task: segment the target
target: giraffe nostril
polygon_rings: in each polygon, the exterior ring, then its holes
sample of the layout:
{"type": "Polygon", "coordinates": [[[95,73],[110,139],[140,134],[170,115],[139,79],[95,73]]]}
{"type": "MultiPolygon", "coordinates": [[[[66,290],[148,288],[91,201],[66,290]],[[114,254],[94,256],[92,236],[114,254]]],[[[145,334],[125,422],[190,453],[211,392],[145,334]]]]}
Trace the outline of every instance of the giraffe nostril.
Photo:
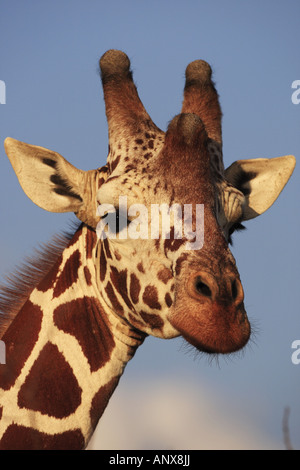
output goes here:
{"type": "Polygon", "coordinates": [[[197,276],[194,281],[194,287],[197,293],[206,297],[211,297],[212,295],[211,289],[210,289],[208,285],[203,282],[200,276],[197,276]]]}
{"type": "Polygon", "coordinates": [[[244,294],[241,282],[237,279],[233,279],[231,282],[231,294],[233,302],[237,305],[241,303],[244,299],[244,294]]]}
{"type": "Polygon", "coordinates": [[[198,301],[204,301],[205,299],[208,301],[213,301],[216,299],[218,292],[218,286],[214,277],[205,271],[199,271],[189,276],[187,284],[187,293],[198,301]]]}
{"type": "Polygon", "coordinates": [[[237,298],[238,294],[238,290],[236,282],[236,281],[235,279],[232,283],[231,288],[233,301],[234,300],[237,298]]]}

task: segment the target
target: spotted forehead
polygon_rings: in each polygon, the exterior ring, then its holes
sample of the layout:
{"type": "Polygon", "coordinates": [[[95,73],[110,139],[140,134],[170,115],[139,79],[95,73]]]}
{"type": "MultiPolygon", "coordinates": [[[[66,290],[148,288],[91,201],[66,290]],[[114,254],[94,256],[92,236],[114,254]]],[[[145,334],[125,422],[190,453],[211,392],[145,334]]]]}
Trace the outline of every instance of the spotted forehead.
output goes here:
{"type": "MultiPolygon", "coordinates": [[[[151,201],[153,202],[161,186],[161,179],[157,171],[153,171],[153,162],[162,150],[165,138],[165,134],[160,131],[154,132],[138,129],[137,133],[134,138],[121,140],[114,144],[110,150],[108,156],[108,167],[109,175],[105,187],[99,188],[98,199],[98,203],[105,201],[113,203],[116,207],[118,204],[118,197],[121,195],[127,195],[132,203],[144,203],[149,202],[149,195],[152,194],[151,201]]],[[[167,185],[165,184],[163,189],[167,190],[167,185]]]]}
{"type": "Polygon", "coordinates": [[[164,133],[157,128],[157,131],[143,130],[139,128],[134,136],[125,138],[113,139],[110,144],[110,148],[107,160],[109,170],[112,175],[113,171],[115,177],[121,174],[126,174],[132,170],[141,171],[144,167],[146,170],[148,161],[158,154],[163,147],[164,139],[164,133]]]}

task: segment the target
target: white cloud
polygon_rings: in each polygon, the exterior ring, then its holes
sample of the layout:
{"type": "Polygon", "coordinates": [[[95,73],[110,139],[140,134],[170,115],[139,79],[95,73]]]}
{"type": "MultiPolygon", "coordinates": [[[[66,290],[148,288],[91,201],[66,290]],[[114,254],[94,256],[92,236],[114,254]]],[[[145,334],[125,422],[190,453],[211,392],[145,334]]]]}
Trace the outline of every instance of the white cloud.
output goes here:
{"type": "Polygon", "coordinates": [[[282,443],[274,440],[255,425],[249,416],[242,415],[238,416],[233,411],[233,403],[228,403],[207,387],[201,386],[194,387],[183,384],[178,380],[158,381],[152,381],[137,382],[129,386],[121,384],[113,397],[98,426],[90,444],[89,449],[123,450],[128,449],[142,450],[151,449],[189,450],[196,449],[275,449],[282,448],[282,443]]]}

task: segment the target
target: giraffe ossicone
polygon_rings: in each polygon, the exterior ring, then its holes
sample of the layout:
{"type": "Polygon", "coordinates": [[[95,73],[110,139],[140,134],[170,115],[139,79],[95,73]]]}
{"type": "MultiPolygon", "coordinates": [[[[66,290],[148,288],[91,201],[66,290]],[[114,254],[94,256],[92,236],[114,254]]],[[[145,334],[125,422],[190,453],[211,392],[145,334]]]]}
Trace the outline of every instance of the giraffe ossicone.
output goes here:
{"type": "Polygon", "coordinates": [[[222,157],[221,112],[209,65],[203,61],[192,62],[187,68],[182,109],[164,132],[155,125],[139,99],[133,80],[128,57],[122,51],[110,50],[99,59],[108,126],[109,152],[105,166],[88,172],[77,169],[56,152],[9,138],[5,139],[5,149],[23,190],[34,203],[46,210],[54,212],[74,212],[81,223],[75,233],[56,240],[13,279],[10,285],[3,286],[0,301],[0,338],[6,349],[6,364],[0,364],[0,449],[80,449],[86,446],[128,362],[148,335],[166,338],[181,336],[198,349],[207,353],[227,354],[243,348],[249,340],[251,329],[244,306],[244,293],[237,267],[228,245],[232,233],[241,227],[241,223],[265,212],[277,198],[292,174],[295,164],[294,156],[265,159],[238,160],[225,170],[222,157]],[[105,227],[108,211],[116,215],[112,230],[115,236],[97,236],[97,227],[105,227]],[[198,232],[197,206],[201,208],[201,242],[198,249],[188,249],[187,242],[191,243],[198,232]],[[124,213],[124,200],[128,208],[135,208],[124,213]],[[164,207],[168,216],[167,221],[162,217],[164,207]]]}

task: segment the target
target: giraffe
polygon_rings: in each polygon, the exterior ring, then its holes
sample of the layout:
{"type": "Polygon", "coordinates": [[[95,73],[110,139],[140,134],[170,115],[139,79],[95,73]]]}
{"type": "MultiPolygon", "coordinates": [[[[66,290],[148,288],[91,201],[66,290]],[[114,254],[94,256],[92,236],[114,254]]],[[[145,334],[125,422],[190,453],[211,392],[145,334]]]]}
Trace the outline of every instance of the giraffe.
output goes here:
{"type": "Polygon", "coordinates": [[[273,204],[292,174],[295,164],[294,156],[265,159],[238,160],[224,170],[222,155],[221,110],[210,67],[205,61],[197,60],[187,66],[182,111],[173,118],[165,133],[154,124],[139,98],[127,55],[121,51],[109,50],[100,59],[101,76],[108,124],[109,150],[106,165],[95,170],[83,171],[76,168],[56,152],[9,138],[5,139],[5,150],[24,192],[38,206],[53,212],[74,212],[80,221],[74,232],[56,238],[7,285],[2,288],[0,324],[0,336],[6,347],[6,364],[0,365],[0,449],[81,449],[85,448],[128,362],[148,335],[164,338],[182,337],[200,351],[210,354],[227,354],[243,348],[249,340],[251,329],[244,306],[244,292],[235,261],[229,247],[232,232],[241,228],[241,222],[262,214],[273,204]],[[129,206],[145,207],[177,204],[191,207],[191,227],[195,230],[196,205],[204,207],[202,226],[204,241],[200,249],[187,249],[187,236],[176,238],[176,219],[172,217],[168,236],[164,236],[160,224],[157,237],[131,237],[121,236],[140,216],[124,211],[119,202],[124,195],[129,206]],[[109,212],[99,213],[99,207],[114,207],[115,224],[110,238],[107,234],[108,226],[98,235],[97,228],[112,216],[109,212]]]}

